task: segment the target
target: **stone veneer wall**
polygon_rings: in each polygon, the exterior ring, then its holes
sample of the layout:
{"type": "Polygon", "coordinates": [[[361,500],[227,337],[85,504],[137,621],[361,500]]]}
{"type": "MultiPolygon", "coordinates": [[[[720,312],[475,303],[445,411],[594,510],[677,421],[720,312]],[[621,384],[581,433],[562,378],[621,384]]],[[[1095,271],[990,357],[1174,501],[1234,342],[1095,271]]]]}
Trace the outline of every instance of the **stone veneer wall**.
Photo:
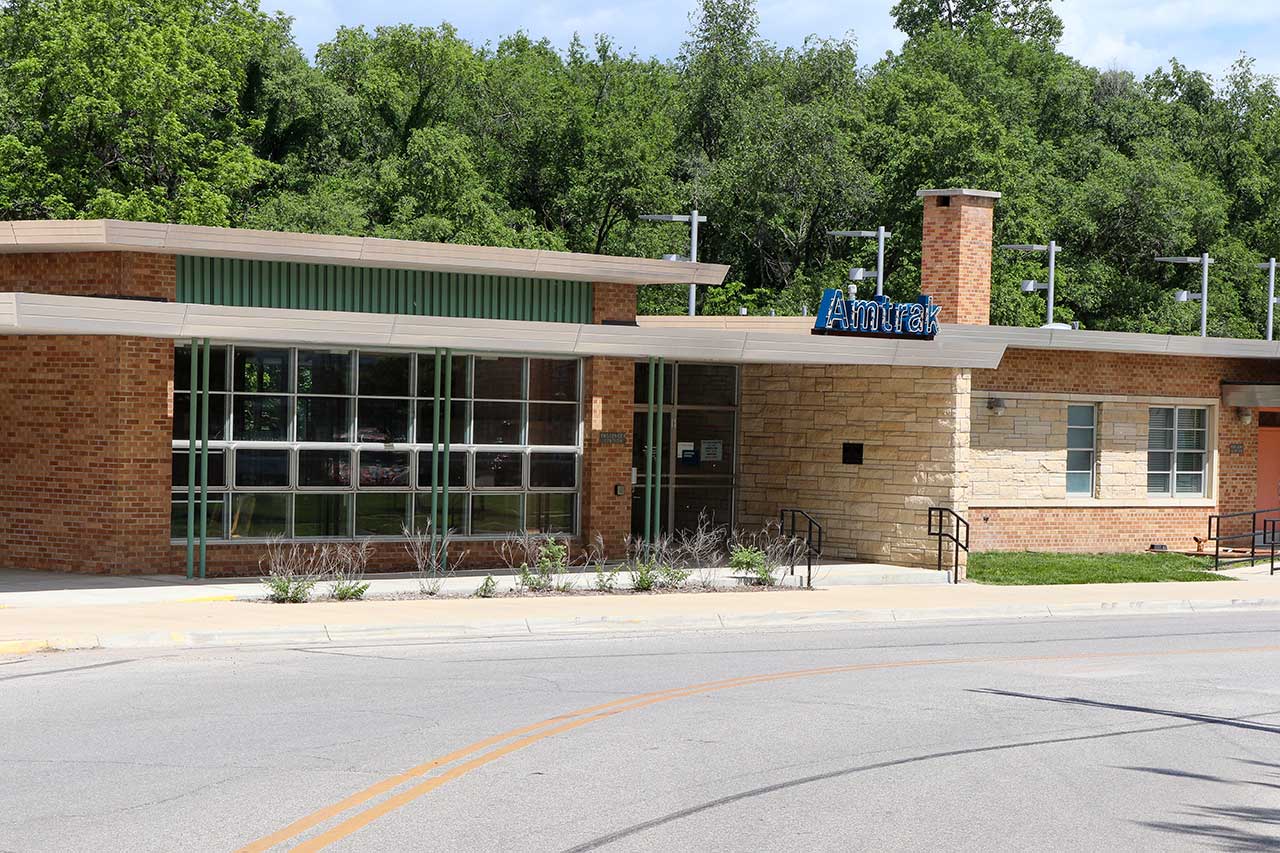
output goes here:
{"type": "MultiPolygon", "coordinates": [[[[1266,382],[1280,379],[1280,363],[1264,361],[1108,353],[1009,349],[998,369],[973,371],[972,495],[969,500],[973,550],[1048,550],[1081,552],[1140,550],[1159,542],[1177,550],[1195,548],[1194,537],[1205,537],[1210,514],[1246,511],[1255,508],[1257,449],[1257,416],[1245,425],[1234,408],[1219,405],[1222,381],[1266,382]],[[1209,497],[1194,499],[1153,498],[1146,495],[1146,457],[1148,408],[1159,405],[1210,405],[1209,497]],[[1092,499],[1065,496],[1066,406],[1071,402],[1097,403],[1096,497],[1092,499]],[[998,415],[985,408],[991,396],[1005,400],[1005,413],[998,415]]],[[[1239,532],[1228,524],[1223,532],[1239,532]]]]}
{"type": "Polygon", "coordinates": [[[926,535],[927,507],[938,505],[966,512],[970,395],[970,372],[955,369],[872,366],[743,365],[741,379],[738,527],[747,528],[776,520],[781,507],[797,507],[811,512],[824,525],[826,557],[929,567],[936,565],[935,541],[926,535]],[[863,465],[842,465],[842,444],[863,442],[863,465]]]}

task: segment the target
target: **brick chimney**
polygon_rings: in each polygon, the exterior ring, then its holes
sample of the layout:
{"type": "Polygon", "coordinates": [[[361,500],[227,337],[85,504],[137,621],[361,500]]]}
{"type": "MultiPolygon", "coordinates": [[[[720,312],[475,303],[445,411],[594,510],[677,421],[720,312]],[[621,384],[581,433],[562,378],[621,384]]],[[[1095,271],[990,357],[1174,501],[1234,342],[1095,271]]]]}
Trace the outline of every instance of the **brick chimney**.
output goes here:
{"type": "Polygon", "coordinates": [[[994,206],[1001,193],[992,191],[953,188],[949,189],[924,189],[917,192],[924,204],[921,264],[921,293],[932,297],[941,307],[939,318],[944,323],[989,325],[991,292],[991,263],[994,206]]]}

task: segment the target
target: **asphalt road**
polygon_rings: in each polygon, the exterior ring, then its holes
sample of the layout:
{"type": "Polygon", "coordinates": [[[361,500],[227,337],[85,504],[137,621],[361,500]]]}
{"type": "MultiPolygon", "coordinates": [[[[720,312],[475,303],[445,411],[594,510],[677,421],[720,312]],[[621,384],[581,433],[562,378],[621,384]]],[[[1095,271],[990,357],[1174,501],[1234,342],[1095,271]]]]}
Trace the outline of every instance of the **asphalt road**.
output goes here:
{"type": "Polygon", "coordinates": [[[0,661],[0,851],[145,851],[275,849],[501,851],[1176,849],[1264,850],[1280,847],[1280,614],[1226,614],[898,626],[870,625],[834,631],[764,632],[150,653],[82,652],[0,661]]]}

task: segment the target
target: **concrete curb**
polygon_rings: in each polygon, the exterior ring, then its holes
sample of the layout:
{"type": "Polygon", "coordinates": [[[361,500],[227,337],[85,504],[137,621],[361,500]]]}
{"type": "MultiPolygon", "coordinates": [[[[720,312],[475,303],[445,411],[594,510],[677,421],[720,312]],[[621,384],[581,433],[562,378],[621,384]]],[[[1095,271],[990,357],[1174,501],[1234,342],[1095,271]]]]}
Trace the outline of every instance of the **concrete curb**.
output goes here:
{"type": "Polygon", "coordinates": [[[225,630],[161,631],[103,634],[80,634],[49,637],[0,640],[0,655],[23,655],[46,651],[102,649],[315,645],[380,641],[443,641],[488,638],[589,635],[782,628],[828,627],[853,624],[1002,619],[1043,619],[1090,616],[1217,612],[1235,609],[1261,611],[1280,610],[1280,598],[1255,598],[1197,602],[1178,600],[976,606],[963,608],[883,609],[668,616],[647,619],[610,617],[561,619],[535,618],[467,624],[422,624],[379,626],[317,625],[249,630],[225,630]]]}

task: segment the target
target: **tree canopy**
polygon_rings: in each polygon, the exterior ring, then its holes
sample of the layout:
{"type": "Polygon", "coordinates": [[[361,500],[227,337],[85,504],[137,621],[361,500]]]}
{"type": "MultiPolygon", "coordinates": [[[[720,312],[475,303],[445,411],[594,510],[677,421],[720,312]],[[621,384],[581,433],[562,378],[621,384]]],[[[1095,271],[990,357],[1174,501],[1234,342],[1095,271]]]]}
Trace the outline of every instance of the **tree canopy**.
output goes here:
{"type": "MultiPolygon", "coordinates": [[[[831,238],[828,230],[888,227],[887,289],[904,299],[919,287],[920,187],[969,186],[998,190],[996,242],[1059,242],[1058,318],[1098,329],[1193,333],[1199,309],[1173,301],[1173,290],[1194,285],[1195,271],[1154,263],[1154,255],[1213,253],[1210,334],[1260,337],[1265,319],[1265,279],[1254,264],[1280,252],[1280,102],[1275,83],[1243,56],[1220,78],[1171,61],[1145,77],[1085,66],[1056,49],[1063,28],[1049,0],[897,0],[891,12],[907,43],[870,64],[860,62],[853,33],[783,49],[760,37],[754,0],[700,0],[680,53],[666,61],[625,54],[606,36],[560,48],[522,31],[491,45],[471,44],[449,25],[340,28],[309,60],[294,43],[288,18],[268,16],[251,0],[0,0],[0,219],[110,217],[653,256],[688,250],[686,227],[640,222],[639,214],[698,209],[710,219],[700,234],[700,258],[731,264],[731,282],[701,291],[703,312],[798,313],[853,265],[874,266],[873,241],[831,238]]],[[[995,251],[992,322],[1035,326],[1043,317],[1043,297],[1019,292],[1020,280],[1044,277],[1043,257],[995,251]]],[[[641,296],[644,310],[679,312],[685,299],[679,288],[650,288],[641,296]]]]}

